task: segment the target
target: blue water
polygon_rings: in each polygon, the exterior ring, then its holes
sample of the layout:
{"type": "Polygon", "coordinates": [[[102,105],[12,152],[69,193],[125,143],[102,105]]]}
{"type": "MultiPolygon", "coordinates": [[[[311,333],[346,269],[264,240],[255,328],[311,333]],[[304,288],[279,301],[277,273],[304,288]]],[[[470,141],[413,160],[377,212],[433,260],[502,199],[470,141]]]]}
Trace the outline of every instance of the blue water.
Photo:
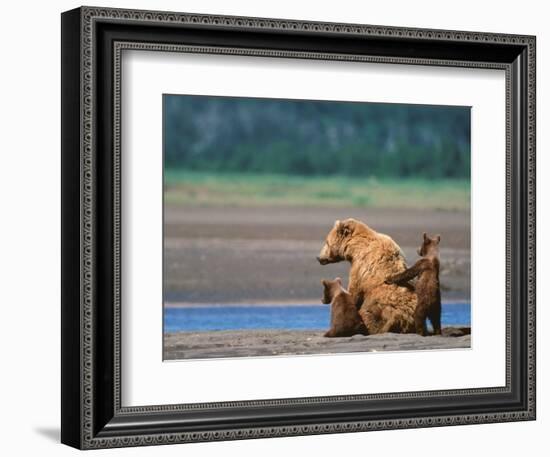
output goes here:
{"type": "MultiPolygon", "coordinates": [[[[166,308],[164,312],[164,332],[191,331],[201,331],[258,329],[318,330],[328,329],[330,318],[330,307],[326,305],[260,306],[232,306],[228,305],[220,306],[198,305],[194,307],[166,308]]],[[[443,304],[442,311],[442,325],[460,325],[469,326],[471,317],[470,303],[457,303],[455,304],[443,304]]]]}

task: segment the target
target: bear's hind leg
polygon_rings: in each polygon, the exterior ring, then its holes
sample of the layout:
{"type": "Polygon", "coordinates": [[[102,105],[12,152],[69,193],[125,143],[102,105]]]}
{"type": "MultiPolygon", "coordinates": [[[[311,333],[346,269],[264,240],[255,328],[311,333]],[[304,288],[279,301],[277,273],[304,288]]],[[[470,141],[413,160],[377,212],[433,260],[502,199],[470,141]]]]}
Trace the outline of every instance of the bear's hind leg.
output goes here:
{"type": "Polygon", "coordinates": [[[434,335],[441,335],[441,311],[440,307],[431,313],[430,312],[429,317],[430,321],[434,330],[434,335]]]}
{"type": "Polygon", "coordinates": [[[357,322],[355,329],[355,334],[366,335],[368,335],[369,334],[367,328],[362,321],[358,323],[357,322]]]}
{"type": "Polygon", "coordinates": [[[416,333],[422,336],[426,336],[427,332],[426,331],[426,316],[424,311],[422,307],[421,306],[417,306],[414,316],[416,333]]]}
{"type": "Polygon", "coordinates": [[[396,333],[401,333],[399,327],[396,323],[394,319],[393,319],[386,321],[381,330],[380,333],[391,333],[389,332],[396,333]]]}
{"type": "Polygon", "coordinates": [[[383,324],[381,321],[380,310],[378,306],[370,304],[366,299],[365,302],[359,310],[358,313],[362,321],[363,325],[366,330],[365,334],[369,334],[369,335],[381,333],[381,328],[383,324]]]}

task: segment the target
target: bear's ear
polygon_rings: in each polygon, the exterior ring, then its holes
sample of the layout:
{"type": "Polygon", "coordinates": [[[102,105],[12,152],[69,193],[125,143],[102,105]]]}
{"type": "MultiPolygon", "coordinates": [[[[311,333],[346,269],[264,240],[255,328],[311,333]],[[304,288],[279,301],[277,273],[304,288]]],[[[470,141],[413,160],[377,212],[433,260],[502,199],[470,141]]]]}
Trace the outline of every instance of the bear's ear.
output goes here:
{"type": "Polygon", "coordinates": [[[327,280],[323,279],[322,278],[321,283],[325,288],[328,287],[327,280]]]}
{"type": "Polygon", "coordinates": [[[428,236],[427,238],[427,233],[425,232],[423,232],[423,239],[426,240],[427,240],[428,236]]]}
{"type": "Polygon", "coordinates": [[[436,235],[435,239],[438,244],[440,243],[441,237],[439,234],[437,235],[436,235]]]}
{"type": "Polygon", "coordinates": [[[342,285],[342,279],[340,277],[336,277],[334,281],[340,285],[341,287],[342,285]]]}
{"type": "Polygon", "coordinates": [[[346,237],[348,236],[352,233],[352,229],[351,222],[347,221],[337,221],[336,229],[339,236],[346,237]]]}

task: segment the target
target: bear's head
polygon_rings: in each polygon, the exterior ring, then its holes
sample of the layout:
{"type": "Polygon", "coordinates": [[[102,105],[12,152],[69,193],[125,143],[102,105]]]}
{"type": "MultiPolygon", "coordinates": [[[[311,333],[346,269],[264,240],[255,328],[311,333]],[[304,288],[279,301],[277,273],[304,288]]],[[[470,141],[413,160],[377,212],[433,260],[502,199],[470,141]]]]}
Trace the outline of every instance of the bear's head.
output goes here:
{"type": "Polygon", "coordinates": [[[424,257],[429,255],[433,255],[438,254],[438,249],[441,237],[437,235],[433,237],[428,236],[426,232],[423,232],[423,240],[422,245],[418,248],[417,252],[419,256],[424,257]]]}
{"type": "Polygon", "coordinates": [[[352,218],[341,221],[337,220],[327,236],[324,244],[317,258],[317,259],[322,266],[330,263],[334,263],[346,260],[345,255],[345,250],[348,240],[358,231],[366,227],[364,224],[352,218]]]}
{"type": "Polygon", "coordinates": [[[329,280],[323,279],[321,282],[324,288],[323,293],[322,304],[330,304],[338,293],[343,290],[342,282],[341,278],[338,277],[333,280],[329,280]]]}

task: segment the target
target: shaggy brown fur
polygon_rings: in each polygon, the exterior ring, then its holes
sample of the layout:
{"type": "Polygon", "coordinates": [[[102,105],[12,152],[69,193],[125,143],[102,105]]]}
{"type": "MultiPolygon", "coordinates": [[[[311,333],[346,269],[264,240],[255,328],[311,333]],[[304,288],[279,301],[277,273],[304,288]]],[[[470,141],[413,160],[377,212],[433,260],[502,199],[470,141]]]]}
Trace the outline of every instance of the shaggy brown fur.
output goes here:
{"type": "Polygon", "coordinates": [[[376,232],[365,224],[353,218],[341,221],[336,221],[325,242],[317,259],[323,265],[347,260],[351,263],[348,289],[369,334],[389,332],[402,333],[411,333],[415,331],[414,316],[417,300],[412,285],[385,284],[385,280],[390,276],[403,272],[406,268],[404,257],[399,247],[389,236],[376,232]]]}
{"type": "Polygon", "coordinates": [[[397,284],[405,282],[418,277],[415,287],[418,302],[415,313],[415,327],[417,333],[426,336],[426,318],[429,318],[434,330],[434,334],[441,335],[441,301],[439,277],[440,262],[439,259],[439,248],[440,236],[430,237],[425,233],[423,235],[423,242],[417,252],[422,258],[415,263],[412,267],[399,274],[392,276],[385,281],[389,284],[397,284]]]}
{"type": "Polygon", "coordinates": [[[343,288],[340,277],[332,281],[328,280],[322,280],[324,291],[322,302],[325,304],[331,304],[331,324],[330,329],[323,335],[326,337],[340,337],[351,336],[357,334],[367,334],[367,330],[358,313],[355,303],[347,290],[343,288]]]}

